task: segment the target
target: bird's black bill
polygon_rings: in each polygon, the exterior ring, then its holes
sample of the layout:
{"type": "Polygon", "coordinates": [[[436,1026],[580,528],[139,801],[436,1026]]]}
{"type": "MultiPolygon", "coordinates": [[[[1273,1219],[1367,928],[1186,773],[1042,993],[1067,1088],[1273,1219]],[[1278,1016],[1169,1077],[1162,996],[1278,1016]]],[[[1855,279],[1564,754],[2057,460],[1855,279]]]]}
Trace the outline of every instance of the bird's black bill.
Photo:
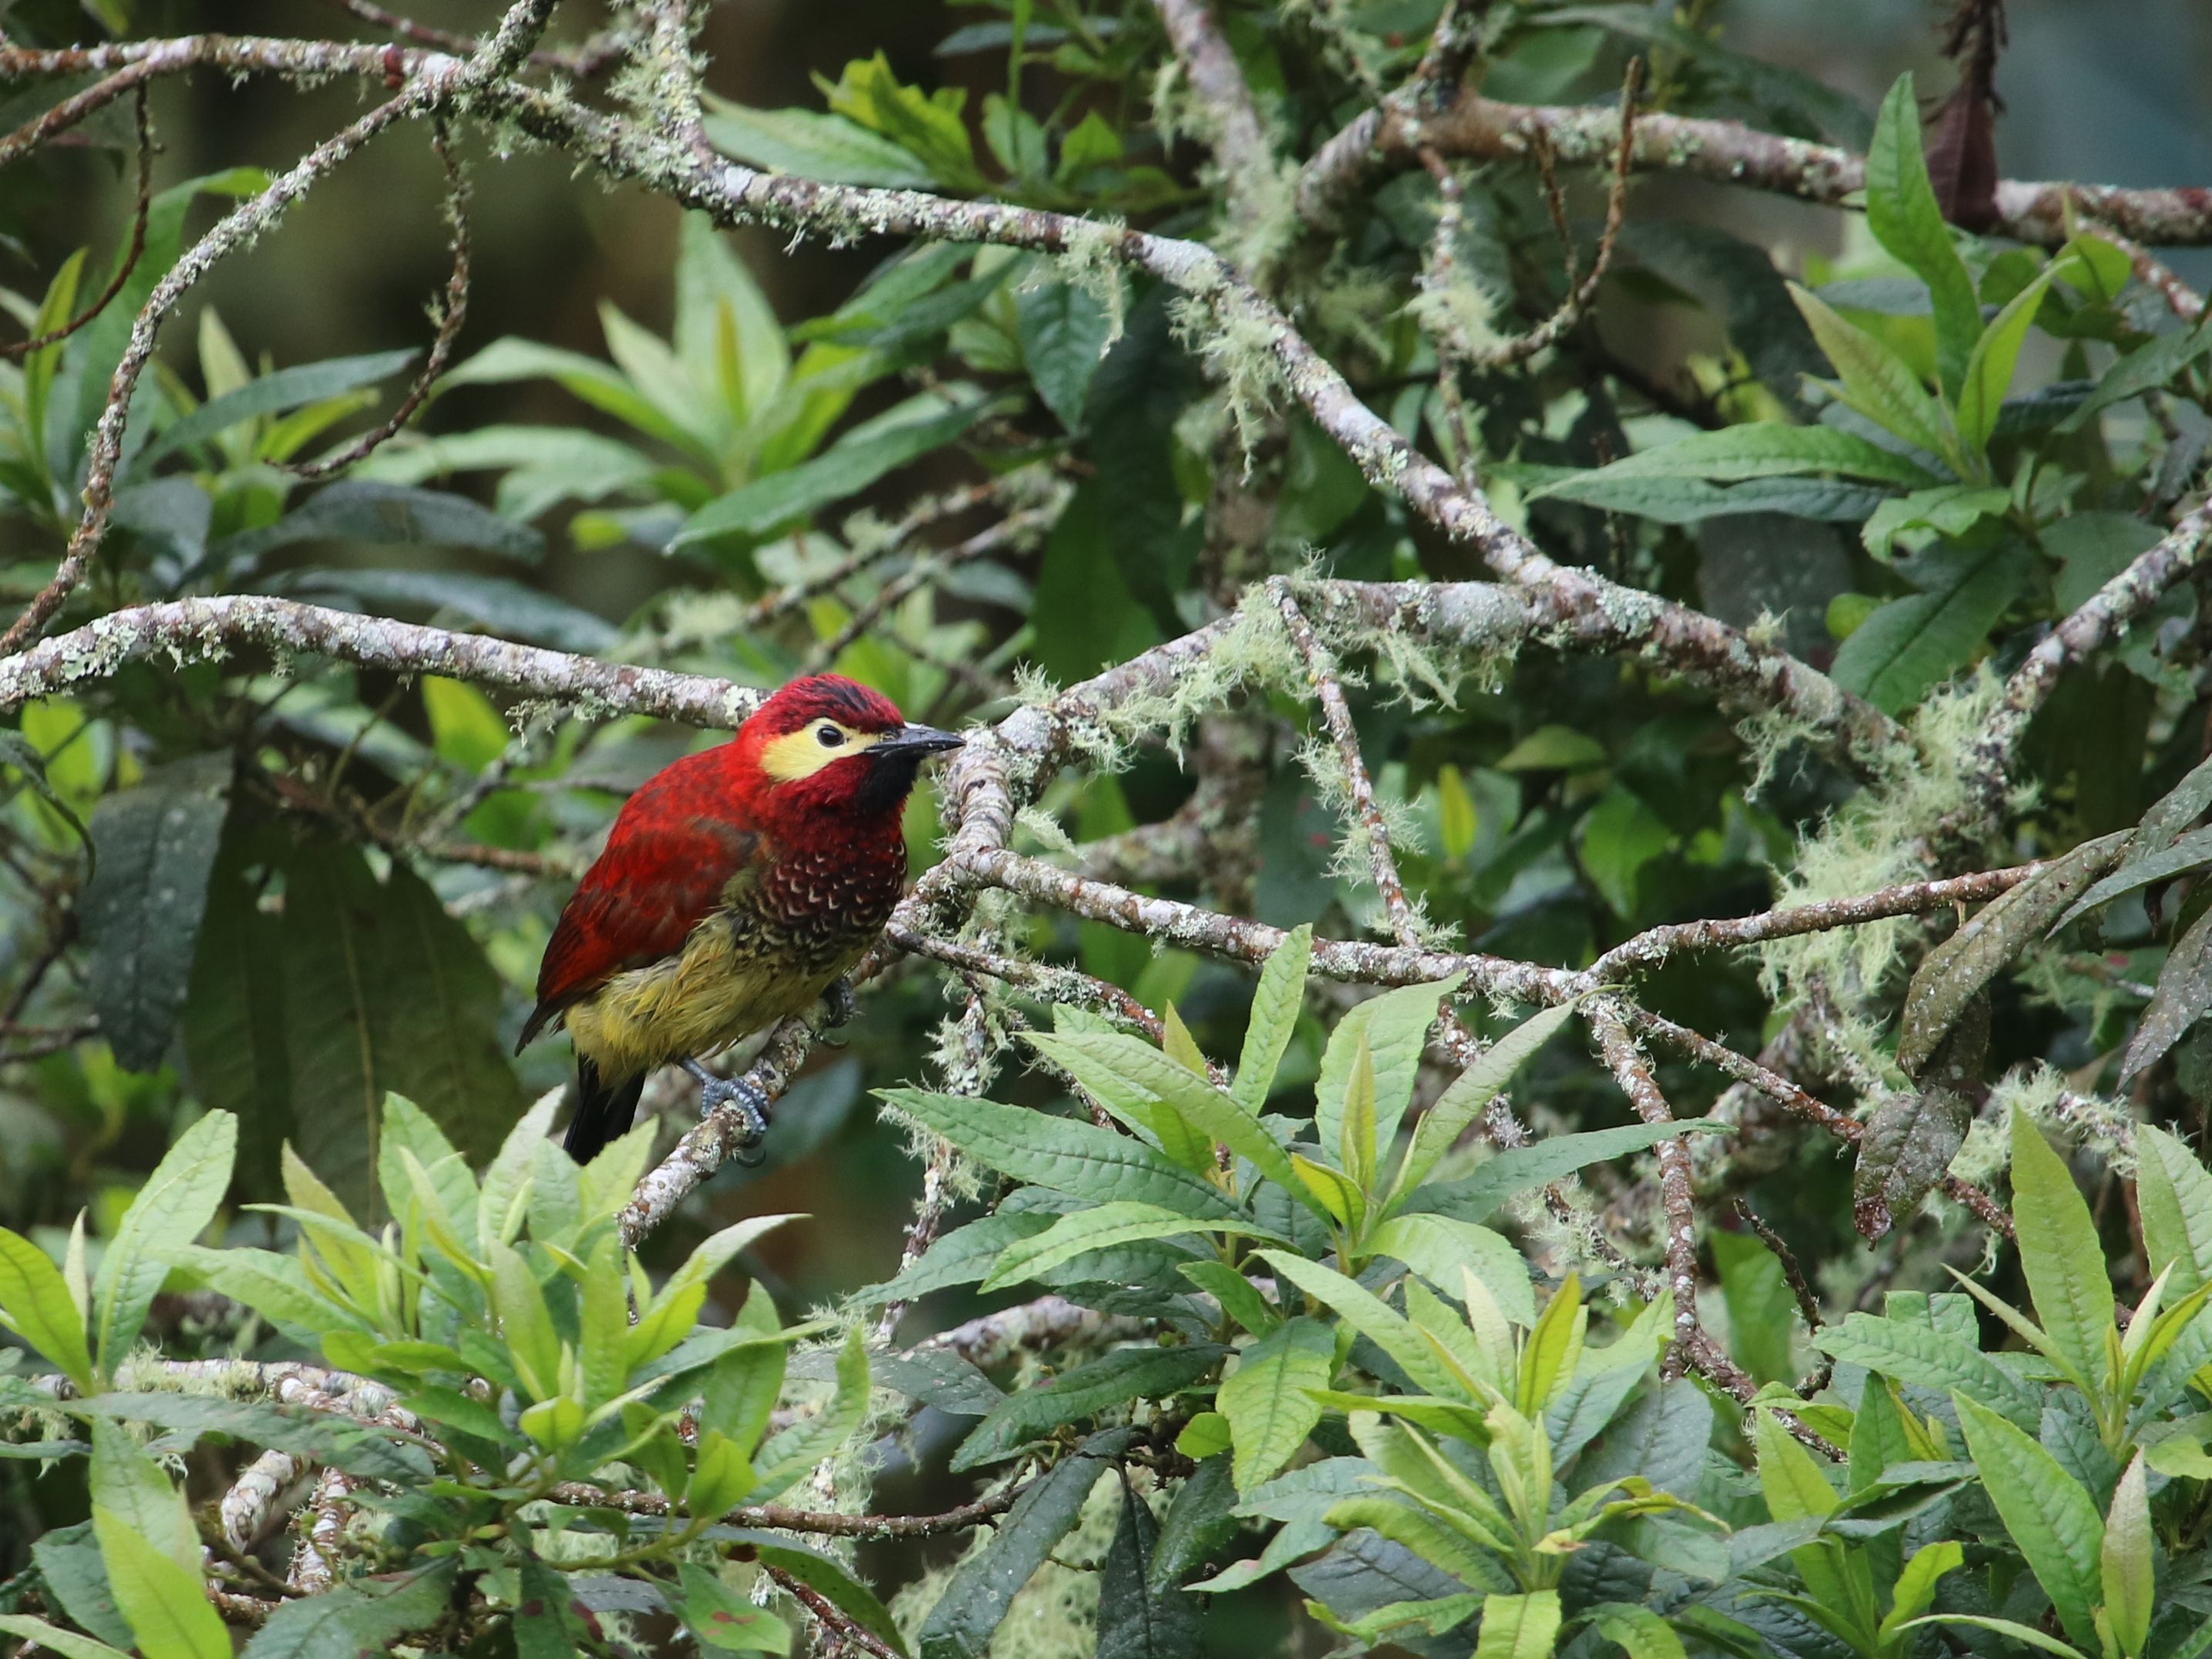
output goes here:
{"type": "Polygon", "coordinates": [[[960,735],[929,726],[909,724],[878,740],[870,750],[873,757],[912,756],[918,758],[961,747],[965,740],[960,735]]]}

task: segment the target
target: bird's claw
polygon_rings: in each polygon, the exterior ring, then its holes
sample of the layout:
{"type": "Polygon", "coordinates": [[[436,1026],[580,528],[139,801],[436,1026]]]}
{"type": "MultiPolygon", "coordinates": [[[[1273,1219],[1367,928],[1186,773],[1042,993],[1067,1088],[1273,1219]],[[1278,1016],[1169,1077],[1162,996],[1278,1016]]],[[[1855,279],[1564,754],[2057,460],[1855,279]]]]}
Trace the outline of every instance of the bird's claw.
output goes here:
{"type": "Polygon", "coordinates": [[[857,997],[848,979],[840,976],[823,992],[822,1000],[825,1009],[825,1024],[830,1028],[841,1027],[850,1022],[858,1012],[857,997]]]}
{"type": "Polygon", "coordinates": [[[745,1078],[728,1079],[716,1078],[694,1061],[684,1065],[701,1082],[700,1114],[702,1120],[726,1108],[735,1108],[741,1125],[735,1159],[742,1167],[757,1167],[765,1159],[765,1152],[754,1151],[764,1141],[769,1127],[769,1098],[763,1090],[745,1078]]]}

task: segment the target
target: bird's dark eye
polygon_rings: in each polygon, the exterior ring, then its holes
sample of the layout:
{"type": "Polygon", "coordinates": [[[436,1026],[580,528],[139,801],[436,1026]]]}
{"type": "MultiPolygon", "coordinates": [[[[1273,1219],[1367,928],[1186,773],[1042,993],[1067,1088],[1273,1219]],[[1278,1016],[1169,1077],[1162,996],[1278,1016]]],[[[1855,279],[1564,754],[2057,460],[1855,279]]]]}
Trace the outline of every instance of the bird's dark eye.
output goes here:
{"type": "Polygon", "coordinates": [[[841,728],[830,725],[825,725],[817,729],[817,742],[824,748],[836,748],[842,745],[846,740],[846,734],[841,728]]]}

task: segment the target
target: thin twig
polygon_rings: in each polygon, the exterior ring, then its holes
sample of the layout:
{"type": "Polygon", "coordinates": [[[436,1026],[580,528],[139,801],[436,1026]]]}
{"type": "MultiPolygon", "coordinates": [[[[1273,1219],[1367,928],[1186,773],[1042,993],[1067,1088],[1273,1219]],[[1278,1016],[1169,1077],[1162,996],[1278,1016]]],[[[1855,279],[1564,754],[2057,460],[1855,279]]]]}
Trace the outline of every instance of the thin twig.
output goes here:
{"type": "Polygon", "coordinates": [[[134,118],[137,137],[137,187],[131,239],[113,275],[102,292],[73,318],[54,330],[0,349],[0,357],[19,362],[32,352],[50,347],[70,337],[97,319],[120,293],[143,255],[151,202],[154,145],[145,88],[143,82],[135,88],[134,118]]]}

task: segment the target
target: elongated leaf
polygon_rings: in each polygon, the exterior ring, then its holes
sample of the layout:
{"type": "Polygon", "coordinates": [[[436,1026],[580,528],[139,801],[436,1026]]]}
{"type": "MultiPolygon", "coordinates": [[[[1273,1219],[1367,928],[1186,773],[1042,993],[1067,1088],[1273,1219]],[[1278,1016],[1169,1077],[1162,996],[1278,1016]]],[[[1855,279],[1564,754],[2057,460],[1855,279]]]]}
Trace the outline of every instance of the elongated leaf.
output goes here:
{"type": "Polygon", "coordinates": [[[791,1629],[781,1618],[724,1584],[714,1573],[696,1563],[686,1562],[678,1570],[683,1592],[677,1608],[685,1627],[702,1650],[728,1652],[786,1653],[791,1644],[791,1629]]]}
{"type": "Polygon", "coordinates": [[[1973,1113],[1967,1092],[1978,1083],[1990,1032],[1987,997],[1975,998],[1929,1059],[1920,1089],[1892,1096],[1867,1120],[1854,1170],[1854,1220],[1861,1234],[1871,1241],[1885,1237],[1896,1216],[1910,1216],[1944,1174],[1962,1145],[1973,1113]]]}
{"type": "Polygon", "coordinates": [[[1960,538],[1984,518],[2002,518],[2011,506],[2010,492],[2004,489],[1954,483],[1917,489],[1909,495],[1885,499],[1868,518],[1861,529],[1861,539],[1869,552],[1880,560],[1890,560],[1897,540],[1910,531],[1931,530],[1946,538],[1960,538]]]}
{"type": "Polygon", "coordinates": [[[1904,1383],[1947,1392],[1958,1391],[1995,1408],[2015,1424],[2039,1425],[2041,1406],[2039,1395],[1972,1344],[1929,1325],[1854,1311],[1841,1324],[1827,1326],[1813,1336],[1814,1346],[1838,1359],[1860,1365],[1904,1383]]]}
{"type": "Polygon", "coordinates": [[[2154,1598],[2154,1546],[2147,1495],[2147,1479],[2143,1455],[2138,1451],[2119,1480],[2108,1514],[2100,1553],[2100,1574],[2105,1613],[2124,1654],[2142,1654],[2157,1608],[2154,1598]]]}
{"type": "Polygon", "coordinates": [[[1389,1219],[1369,1233],[1364,1248],[1368,1252],[1399,1260],[1451,1294],[1460,1295],[1462,1269],[1474,1272],[1510,1320],[1524,1327],[1534,1325],[1537,1316],[1526,1261],[1516,1249],[1501,1235],[1481,1225],[1431,1212],[1415,1212],[1389,1219]]]}
{"type": "Polygon", "coordinates": [[[2004,539],[1985,549],[1936,550],[1922,556],[1933,563],[1926,592],[1886,602],[1850,633],[1838,650],[1831,676],[1842,688],[1856,693],[1888,714],[1900,713],[1972,659],[2027,581],[2033,562],[2024,544],[2004,539]]]}
{"type": "MultiPolygon", "coordinates": [[[[1148,1204],[1118,1200],[1063,1215],[1042,1234],[1006,1248],[981,1284],[987,1292],[1037,1275],[1086,1252],[1136,1241],[1194,1234],[1200,1224],[1188,1217],[1148,1204]]],[[[1254,1231],[1240,1224],[1214,1224],[1214,1228],[1240,1234],[1254,1231]]]]}
{"type": "MultiPolygon", "coordinates": [[[[199,1546],[182,1493],[150,1455],[113,1421],[96,1418],[92,1425],[93,1451],[89,1471],[90,1496],[94,1506],[157,1554],[188,1573],[198,1570],[199,1546]]],[[[106,1529],[98,1529],[103,1556],[107,1553],[106,1529]]],[[[136,1626],[129,1602],[123,1601],[124,1611],[136,1626]]]]}
{"type": "Polygon", "coordinates": [[[1680,1640],[1663,1618],[1650,1608],[1631,1603],[1607,1603],[1592,1610],[1591,1623],[1599,1634],[1622,1647],[1627,1659],[1686,1659],[1686,1651],[1680,1640]]]}
{"type": "Polygon", "coordinates": [[[1158,1400],[1191,1384],[1220,1362],[1227,1351],[1210,1343],[1176,1347],[1121,1349],[1011,1396],[993,1410],[954,1453],[950,1466],[957,1472],[1006,1458],[1042,1432],[1138,1399],[1158,1400]]]}
{"type": "Polygon", "coordinates": [[[231,1659],[234,1650],[222,1620],[205,1598],[198,1574],[165,1556],[122,1518],[94,1503],[93,1522],[118,1605],[135,1632],[143,1659],[231,1659]]]}
{"type": "Polygon", "coordinates": [[[1295,1031],[1310,962],[1312,925],[1303,924],[1292,930],[1264,965],[1255,994],[1231,1094],[1242,1108],[1256,1115],[1265,1105],[1283,1054],[1295,1031]]]}
{"type": "Polygon", "coordinates": [[[1156,1593],[1182,1585],[1224,1546],[1238,1529],[1234,1509],[1238,1496],[1231,1480],[1230,1459],[1218,1455],[1206,1460],[1176,1490],[1160,1528],[1147,1571],[1148,1586],[1156,1593]]]}
{"type": "Polygon", "coordinates": [[[1899,1626],[1900,1633],[1920,1629],[1956,1626],[1986,1631],[2042,1651],[2061,1656],[2061,1659],[2087,1659],[2079,1649],[2032,1626],[2005,1619],[1956,1613],[1929,1615],[1899,1626]]]}
{"type": "Polygon", "coordinates": [[[1981,313],[1974,283],[1955,247],[1930,181],[1922,147],[1921,116],[1909,71],[1895,82],[1878,113],[1867,159],[1866,199],[1868,225],[1877,240],[1927,284],[1934,317],[1939,375],[1947,393],[1958,399],[1972,349],[1982,334],[1981,313]]]}
{"type": "Polygon", "coordinates": [[[936,182],[933,174],[907,150],[842,115],[799,107],[773,110],[751,108],[709,96],[705,125],[709,140],[719,151],[757,167],[828,183],[925,189],[936,182]]]}
{"type": "Polygon", "coordinates": [[[209,560],[221,568],[240,565],[288,547],[323,541],[359,542],[378,545],[435,546],[473,550],[532,560],[544,553],[544,538],[533,528],[513,522],[461,495],[367,480],[343,480],[330,485],[273,523],[224,538],[210,547],[209,560]]]}
{"type": "Polygon", "coordinates": [[[379,615],[418,608],[453,616],[501,635],[578,653],[607,653],[619,638],[619,630],[596,614],[509,579],[446,570],[316,569],[296,572],[260,585],[266,589],[312,598],[326,604],[337,600],[379,615]]]}
{"type": "Polygon", "coordinates": [[[241,815],[229,822],[207,890],[181,1021],[183,1046],[193,1090],[204,1105],[231,1112],[240,1120],[241,1152],[236,1175],[242,1198],[272,1199],[281,1192],[278,1148],[295,1137],[286,1030],[284,978],[280,953],[281,919],[259,908],[262,883],[254,872],[260,852],[241,815]]]}
{"type": "Polygon", "coordinates": [[[1097,296],[1076,283],[1044,283],[1018,295],[1020,334],[1025,365],[1046,406],[1071,433],[1080,429],[1088,389],[1111,337],[1114,321],[1097,296]]]}
{"type": "Polygon", "coordinates": [[[59,1268],[33,1243],[0,1227],[0,1316],[84,1393],[94,1390],[92,1366],[86,1339],[84,1317],[59,1268]]]}
{"type": "Polygon", "coordinates": [[[153,1071],[163,1062],[187,997],[196,945],[228,808],[234,759],[225,750],[157,769],[137,788],[104,797],[92,816],[91,834],[99,859],[82,894],[83,929],[93,955],[91,991],[102,1030],[118,1063],[131,1071],[153,1071]]]}
{"type": "Polygon", "coordinates": [[[2127,841],[2120,833],[2085,842],[1983,908],[1923,961],[1907,991],[1898,1047],[1897,1063],[1908,1075],[1917,1075],[1968,1005],[2015,956],[2044,933],[2052,920],[2117,859],[2127,841]]]}
{"type": "Polygon", "coordinates": [[[1234,1485],[1242,1496],[1279,1473],[1303,1446],[1322,1413],[1309,1391],[1328,1388],[1334,1366],[1334,1334],[1319,1320],[1302,1316],[1285,1322],[1276,1331],[1240,1352],[1238,1367],[1224,1379],[1217,1393],[1218,1408],[1228,1418],[1234,1444],[1234,1485]]]}
{"type": "MultiPolygon", "coordinates": [[[[995,1268],[1003,1253],[1012,1245],[1036,1237],[1054,1224],[1055,1217],[1041,1212],[1002,1212],[958,1227],[937,1241],[921,1259],[888,1281],[858,1293],[864,1305],[911,1299],[951,1285],[977,1283],[995,1268]]],[[[1188,1219],[1185,1225],[1194,1228],[1203,1224],[1188,1219]]]]}
{"type": "Polygon", "coordinates": [[[1197,1603],[1172,1584],[1157,1585],[1155,1570],[1160,1530],[1143,1498],[1126,1490],[1115,1531],[1101,1571],[1095,1659],[1198,1659],[1204,1650],[1197,1603]]]}
{"type": "Polygon", "coordinates": [[[2061,431],[2076,430],[2109,406],[2163,387],[2212,347],[2212,316],[2209,316],[2193,329],[2184,329],[2156,337],[2122,355],[2102,374],[2090,395],[2062,426],[2061,431]]]}
{"type": "Polygon", "coordinates": [[[24,1638],[42,1650],[49,1650],[66,1659],[130,1659],[129,1653],[95,1638],[50,1624],[46,1620],[22,1614],[0,1614],[0,1632],[24,1638]]]}
{"type": "Polygon", "coordinates": [[[2098,1645],[2093,1609],[2103,1600],[2100,1563],[2105,1526],[2090,1496],[2040,1445],[2016,1426],[1964,1395],[1954,1395],[1968,1447],[1989,1496],[2022,1556],[2056,1609],[2067,1633],[2077,1643],[2098,1645]]]}
{"type": "Polygon", "coordinates": [[[1792,283],[1789,292],[1839,378],[1844,403],[1876,425],[1929,453],[1951,458],[1957,448],[1949,419],[1904,360],[1887,344],[1849,323],[1809,291],[1792,283]]]}
{"type": "Polygon", "coordinates": [[[988,399],[976,399],[866,435],[850,434],[815,459],[742,486],[708,504],[691,515],[669,544],[672,550],[726,535],[762,536],[854,495],[888,474],[961,437],[996,405],[988,399]]]}
{"type": "Polygon", "coordinates": [[[1419,1123],[1396,1178],[1394,1193],[1400,1196],[1417,1188],[1458,1139],[1502,1091],[1519,1067],[1531,1058],[1574,1013],[1576,1006],[1570,1002],[1540,1011],[1492,1043],[1440,1096],[1419,1123]]]}
{"type": "Polygon", "coordinates": [[[878,1091],[882,1099],[934,1130],[976,1161],[1008,1175],[1095,1204],[1123,1200],[1152,1204],[1199,1220],[1237,1218],[1238,1212],[1231,1200],[1204,1177],[1177,1165],[1139,1142],[1087,1124],[975,1099],[902,1089],[878,1091]]]}
{"type": "Polygon", "coordinates": [[[1629,513],[1662,524],[1692,526],[1714,519],[1761,513],[1844,525],[1861,523],[1891,498],[1881,486],[1809,477],[1768,477],[1726,486],[1698,478],[1658,476],[1611,476],[1608,471],[1577,471],[1522,465],[1500,472],[1535,486],[1552,496],[1613,512],[1629,513]]]}
{"type": "Polygon", "coordinates": [[[2109,873],[2088,886],[2053,925],[2054,931],[2094,907],[2212,863],[2212,829],[2203,829],[2182,835],[2154,851],[2142,847],[2148,836],[2141,830],[2128,847],[2129,857],[2109,873]]]}
{"type": "Polygon", "coordinates": [[[1017,1502],[984,1547],[961,1562],[917,1638],[920,1659],[981,1659],[1014,1597],[1075,1523],[1089,1492],[1109,1458],[1122,1451],[1133,1436],[1126,1428],[1091,1437],[1079,1453],[1063,1458],[1017,1502]]]}
{"type": "MultiPolygon", "coordinates": [[[[1569,475],[1585,489],[1604,480],[1650,477],[1679,477],[1726,482],[1826,471],[1920,489],[1938,481],[1923,466],[1853,434],[1827,426],[1800,426],[1780,422],[1759,422],[1698,433],[1638,453],[1588,473],[1569,475]]],[[[1532,497],[1559,492],[1558,484],[1531,490],[1532,497]]]]}
{"type": "Polygon", "coordinates": [[[2013,1205],[2021,1260],[2039,1321],[2054,1346],[2073,1365],[2077,1376],[2094,1388],[2103,1383],[2107,1345],[2115,1324],[2115,1300],[2094,1222],[2064,1162],[2054,1152],[2033,1120],[2015,1107],[2010,1129],[2013,1205]]]}
{"type": "Polygon", "coordinates": [[[1591,1164],[1644,1151],[1661,1141],[1680,1134],[1723,1132],[1724,1126],[1692,1120],[1667,1124],[1638,1124],[1551,1138],[1496,1155],[1463,1180],[1417,1188],[1405,1200],[1408,1210],[1431,1212],[1472,1222],[1486,1221],[1509,1198],[1541,1187],[1591,1164]]]}
{"type": "Polygon", "coordinates": [[[2061,260],[2048,267],[1997,313],[1978,340],[1966,367],[1957,404],[1957,425],[1961,440],[1976,455],[1984,452],[1996,429],[2001,407],[2008,391],[2027,331],[2051,283],[2069,262],[2061,260]]]}
{"type": "Polygon", "coordinates": [[[105,1642],[129,1649],[135,1638],[114,1600],[105,1566],[88,1521],[50,1530],[31,1545],[32,1557],[43,1586],[59,1613],[105,1642]]]}
{"type": "Polygon", "coordinates": [[[1920,1547],[1905,1565],[1894,1589],[1891,1609],[1876,1632],[1879,1637],[1888,1638],[1908,1620],[1918,1617],[1932,1604],[1939,1579],[1963,1565],[1964,1548],[1957,1540],[1945,1540],[1920,1547]]]}
{"type": "Polygon", "coordinates": [[[1463,1398],[1465,1392],[1448,1367],[1438,1359],[1411,1322],[1365,1288],[1332,1268],[1282,1251],[1267,1250],[1257,1253],[1282,1277],[1288,1279],[1309,1297],[1337,1314],[1347,1326],[1371,1340],[1402,1368],[1416,1383],[1449,1401],[1463,1398]]]}
{"type": "Polygon", "coordinates": [[[2212,1175],[2180,1139],[2152,1124],[2137,1128],[2138,1171],[2137,1199],[2146,1256],[2154,1274],[2170,1271],[2168,1295],[2176,1299],[2187,1297],[2212,1278],[2212,1175]]]}
{"type": "Polygon", "coordinates": [[[176,1252],[193,1242],[211,1219],[229,1182],[235,1147],[236,1120],[225,1112],[210,1112],[182,1134],[142,1186],[102,1255],[94,1288],[95,1357],[100,1373],[110,1376],[137,1338],[176,1252]]]}
{"type": "Polygon", "coordinates": [[[1489,1595],[1483,1599],[1481,1623],[1473,1659],[1551,1659],[1561,1621],[1560,1598],[1556,1589],[1516,1595],[1489,1595]]]}
{"type": "Polygon", "coordinates": [[[762,1562],[778,1568],[819,1594],[896,1653],[903,1656],[908,1650],[896,1622],[878,1596],[841,1564],[814,1551],[793,1544],[787,1534],[738,1529],[737,1539],[750,1547],[762,1562]]]}
{"type": "Polygon", "coordinates": [[[1316,1130],[1322,1147],[1333,1154],[1340,1144],[1346,1095],[1360,1042],[1366,1043],[1375,1076],[1376,1131],[1379,1146],[1390,1146],[1411,1098],[1425,1050],[1427,1034],[1438,1018],[1439,1004],[1455,993],[1465,976],[1455,975],[1448,980],[1395,989],[1357,1005],[1340,1019],[1324,1053],[1316,1085],[1316,1130]]]}
{"type": "Polygon", "coordinates": [[[163,1393],[112,1393],[95,1395],[71,1409],[86,1415],[149,1424],[194,1435],[220,1433],[254,1445],[292,1452],[305,1459],[365,1478],[404,1483],[429,1480],[432,1465],[420,1449],[379,1431],[327,1414],[275,1403],[163,1393]]]}
{"type": "Polygon", "coordinates": [[[214,398],[168,426],[140,449],[127,475],[134,479],[149,474],[156,461],[179,449],[199,443],[246,420],[306,405],[386,380],[403,371],[416,355],[410,349],[331,360],[277,370],[214,398]]]}
{"type": "Polygon", "coordinates": [[[1129,1085],[1147,1092],[1169,1107],[1202,1135],[1218,1141],[1253,1164],[1261,1174],[1305,1201],[1304,1189],[1295,1176],[1289,1154],[1270,1128],[1188,1067],[1138,1037],[1112,1030],[1027,1035],[1028,1042],[1048,1057],[1085,1056],[1108,1066],[1129,1085]]]}
{"type": "Polygon", "coordinates": [[[471,1164],[489,1157],[526,1103],[520,1084],[496,1038],[501,983],[481,949],[420,876],[396,861],[380,884],[358,851],[310,838],[288,859],[281,947],[286,981],[286,1033],[299,1153],[357,1213],[368,1214],[385,1097],[399,1093],[422,1109],[471,1164]]]}
{"type": "Polygon", "coordinates": [[[458,1563],[450,1558],[396,1576],[361,1577],[315,1595],[281,1603],[246,1647],[245,1659],[324,1659],[338,1653],[375,1653],[436,1621],[450,1603],[458,1563]]]}

